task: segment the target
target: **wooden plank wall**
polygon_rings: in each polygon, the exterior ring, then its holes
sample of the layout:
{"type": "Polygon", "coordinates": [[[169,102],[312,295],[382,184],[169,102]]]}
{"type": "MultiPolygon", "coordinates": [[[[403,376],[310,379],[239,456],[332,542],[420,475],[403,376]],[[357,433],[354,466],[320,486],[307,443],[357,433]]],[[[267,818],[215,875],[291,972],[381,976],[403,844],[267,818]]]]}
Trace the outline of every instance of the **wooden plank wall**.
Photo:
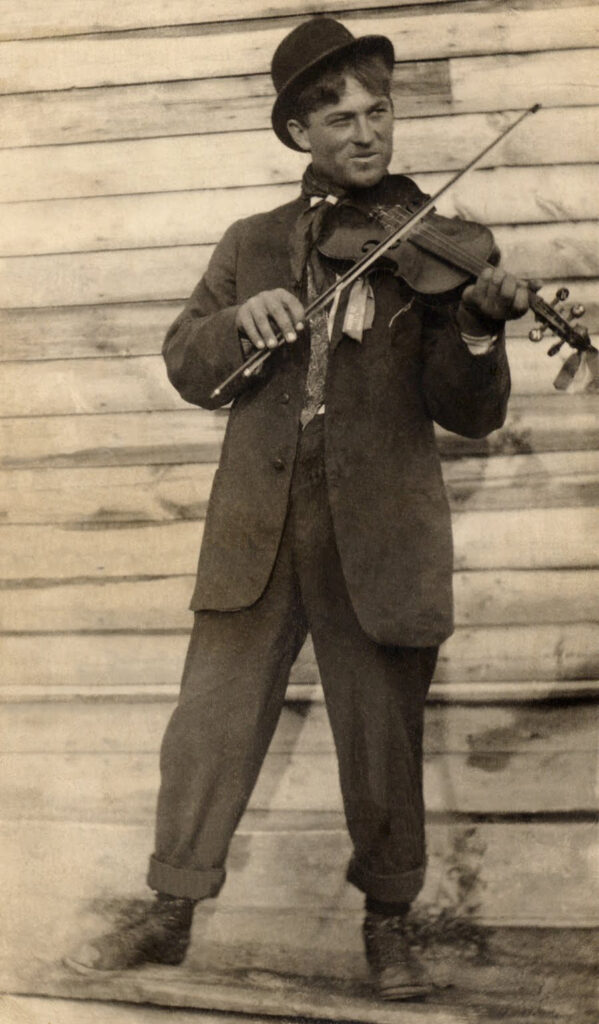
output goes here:
{"type": "MultiPolygon", "coordinates": [[[[280,146],[268,128],[272,93],[267,67],[276,44],[307,12],[339,12],[354,33],[381,32],[393,38],[397,57],[395,170],[412,173],[426,190],[435,188],[528,105],[544,104],[441,208],[491,224],[510,270],[545,280],[547,298],[563,283],[586,308],[590,331],[599,328],[599,195],[595,165],[599,115],[596,4],[568,0],[386,2],[382,0],[321,0],[315,3],[251,0],[100,0],[94,2],[24,0],[1,4],[0,89],[2,225],[0,294],[2,341],[1,590],[3,740],[5,819],[116,824],[151,822],[160,734],[176,692],[190,619],[187,607],[209,489],[227,416],[186,407],[167,383],[159,351],[163,333],[196,282],[216,241],[233,218],[276,205],[295,195],[304,159],[280,146]]],[[[564,396],[551,388],[559,362],[528,342],[529,319],[509,326],[514,393],[506,427],[484,441],[470,442],[438,431],[455,520],[457,631],[442,652],[428,720],[426,776],[434,866],[427,896],[432,901],[457,849],[476,859],[478,888],[462,908],[494,923],[590,924],[596,743],[591,727],[599,685],[599,425],[597,397],[578,388],[564,396]]],[[[291,697],[251,806],[272,839],[256,839],[257,876],[275,874],[278,905],[300,906],[311,883],[309,876],[284,880],[280,845],[295,837],[307,865],[325,848],[332,892],[338,892],[345,845],[330,736],[319,697],[317,672],[309,644],[293,671],[291,697]],[[315,824],[335,822],[326,845],[315,824]]],[[[247,869],[233,884],[228,900],[276,902],[247,869]]]]}

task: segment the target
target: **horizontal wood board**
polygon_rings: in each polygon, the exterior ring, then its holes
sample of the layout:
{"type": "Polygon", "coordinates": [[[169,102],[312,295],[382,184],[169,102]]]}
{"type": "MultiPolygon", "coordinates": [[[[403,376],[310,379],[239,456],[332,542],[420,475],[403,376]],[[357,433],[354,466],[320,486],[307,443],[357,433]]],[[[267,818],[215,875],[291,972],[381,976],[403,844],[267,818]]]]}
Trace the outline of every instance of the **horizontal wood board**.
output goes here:
{"type": "MultiPolygon", "coordinates": [[[[304,155],[282,147],[270,129],[252,131],[194,136],[83,143],[79,145],[29,147],[0,150],[0,193],[5,201],[17,201],[130,194],[210,188],[218,182],[220,187],[239,187],[241,166],[245,186],[298,182],[307,162],[304,155]]],[[[395,155],[390,166],[391,171],[412,174],[458,170],[516,120],[519,111],[504,110],[499,113],[410,118],[395,123],[395,155]]],[[[599,107],[555,108],[542,109],[502,142],[481,162],[481,167],[535,166],[592,163],[596,160],[595,138],[599,121],[599,107]]]]}
{"type": "MultiPolygon", "coordinates": [[[[171,412],[131,413],[48,417],[44,416],[0,419],[0,467],[6,469],[58,468],[97,466],[154,465],[214,462],[218,460],[226,426],[226,411],[206,412],[192,407],[171,412]]],[[[516,396],[511,400],[505,427],[482,439],[472,440],[438,429],[437,434],[439,449],[444,457],[536,454],[547,452],[596,450],[599,445],[599,424],[597,420],[597,400],[594,394],[553,393],[548,395],[516,396]]]]}
{"type": "MultiPolygon", "coordinates": [[[[104,303],[90,306],[52,307],[0,310],[0,330],[3,342],[0,361],[85,358],[103,356],[135,356],[156,354],[160,352],[165,332],[182,308],[182,300],[158,301],[152,300],[144,303],[104,303]]],[[[565,305],[565,316],[572,302],[582,302],[586,311],[583,320],[593,337],[599,330],[599,297],[595,281],[563,278],[554,282],[546,282],[541,295],[552,301],[558,288],[568,286],[570,296],[565,305]]],[[[531,327],[529,315],[521,321],[507,322],[506,333],[510,340],[518,338],[531,327]]],[[[548,344],[541,344],[538,356],[548,348],[548,344]]]]}
{"type": "MultiPolygon", "coordinates": [[[[4,308],[61,306],[176,299],[186,300],[205,270],[214,246],[205,245],[182,245],[135,250],[133,258],[131,250],[121,250],[68,254],[12,257],[0,260],[0,301],[4,308]]],[[[599,220],[579,223],[544,224],[505,226],[496,229],[495,235],[512,273],[517,276],[544,278],[596,277],[599,270],[599,220]]]]}
{"type": "MultiPolygon", "coordinates": [[[[0,536],[4,547],[0,560],[0,578],[11,579],[94,577],[100,579],[126,576],[188,574],[195,571],[197,553],[202,535],[202,523],[181,521],[153,524],[119,523],[99,523],[97,528],[76,524],[42,526],[24,525],[17,528],[0,526],[0,536]]],[[[590,568],[599,566],[599,518],[594,508],[565,508],[464,512],[454,514],[455,563],[457,569],[590,568]],[[486,541],[489,533],[495,538],[492,546],[486,541]]]]}
{"type": "MultiPolygon", "coordinates": [[[[151,821],[158,784],[158,748],[173,705],[137,702],[133,704],[11,705],[3,708],[0,741],[3,762],[2,801],[4,818],[28,818],[122,822],[151,821]]],[[[593,810],[596,804],[597,705],[581,703],[572,707],[526,706],[519,708],[475,708],[433,705],[427,709],[425,737],[425,785],[428,811],[497,814],[593,810]]],[[[250,806],[254,811],[335,813],[342,811],[333,743],[324,705],[292,702],[285,707],[250,806]]]]}
{"type": "MultiPolygon", "coordinates": [[[[528,680],[521,681],[469,681],[453,683],[432,682],[427,699],[434,704],[450,705],[455,703],[480,706],[522,706],[529,703],[565,703],[572,706],[579,701],[596,701],[599,694],[599,679],[553,680],[528,680]]],[[[42,702],[48,706],[83,701],[96,705],[107,703],[128,703],[132,701],[147,703],[174,702],[179,692],[179,683],[143,686],[122,684],[108,684],[100,688],[85,684],[47,685],[42,684],[6,685],[0,690],[0,703],[4,706],[19,704],[29,705],[42,702]]],[[[322,688],[317,684],[289,682],[286,692],[291,701],[323,700],[322,688]]]]}
{"type": "MultiPolygon", "coordinates": [[[[3,125],[0,147],[31,146],[212,133],[216,122],[221,133],[269,128],[273,93],[269,75],[261,75],[146,83],[72,90],[0,95],[0,109],[3,125]]],[[[599,88],[595,73],[595,52],[591,49],[572,49],[400,62],[395,67],[393,91],[396,118],[402,119],[419,115],[470,113],[529,107],[532,98],[546,106],[566,108],[598,104],[599,88]]]]}
{"type": "MultiPolygon", "coordinates": [[[[147,754],[53,754],[46,751],[39,754],[2,754],[3,771],[0,788],[4,820],[22,819],[152,824],[159,783],[158,752],[147,754]]],[[[497,815],[556,813],[593,813],[597,808],[597,751],[535,754],[528,751],[473,760],[462,754],[438,754],[424,757],[424,798],[429,814],[476,814],[497,815]]],[[[265,813],[289,812],[341,813],[343,808],[337,773],[337,757],[332,749],[326,754],[268,754],[248,808],[265,813]]]]}
{"type": "MultiPolygon", "coordinates": [[[[126,633],[79,635],[64,634],[7,636],[2,637],[3,662],[10,667],[9,683],[14,686],[83,686],[100,688],[116,683],[127,686],[161,686],[179,683],[187,644],[187,634],[162,633],[152,634],[126,633]]],[[[442,648],[435,678],[437,683],[557,681],[599,679],[599,633],[596,620],[564,624],[480,627],[459,627],[442,648]]],[[[312,645],[308,640],[289,677],[292,683],[313,684],[320,682],[312,645]]]]}
{"type": "MultiPolygon", "coordinates": [[[[246,188],[212,189],[141,195],[31,201],[7,204],[2,211],[4,229],[0,252],[4,256],[37,255],[216,243],[232,221],[271,209],[299,196],[298,184],[246,188]]],[[[492,225],[576,222],[599,220],[599,172],[596,166],[579,164],[548,167],[506,167],[478,172],[458,183],[452,193],[437,204],[438,212],[492,225]]],[[[432,173],[417,176],[420,187],[427,193],[436,192],[450,177],[432,173]]],[[[504,256],[509,261],[509,244],[504,256]]]]}
{"type": "MultiPolygon", "coordinates": [[[[573,752],[596,753],[599,709],[595,703],[557,704],[538,702],[515,707],[428,704],[425,713],[425,747],[427,754],[466,754],[472,763],[491,770],[512,754],[532,753],[536,755],[573,752]]],[[[157,754],[165,727],[175,706],[174,698],[160,702],[144,700],[142,691],[136,700],[122,701],[117,704],[80,701],[47,704],[43,702],[3,705],[1,714],[0,752],[18,754],[157,754]]],[[[272,754],[330,754],[333,750],[333,740],[323,700],[303,700],[287,699],[269,749],[272,754]]]]}
{"type": "MultiPolygon", "coordinates": [[[[148,356],[69,360],[13,362],[4,365],[0,370],[4,392],[2,417],[76,416],[81,415],[185,410],[189,407],[168,381],[162,356],[148,356]]],[[[554,394],[553,383],[561,367],[572,351],[567,347],[556,358],[547,358],[545,352],[554,338],[548,333],[545,345],[538,346],[526,340],[513,341],[508,348],[512,381],[512,396],[550,396],[554,394]]],[[[571,387],[569,395],[575,394],[588,380],[582,371],[571,387]]],[[[533,327],[531,316],[524,326],[533,327]]]]}
{"type": "MultiPolygon", "coordinates": [[[[589,893],[594,891],[593,851],[594,827],[584,823],[498,823],[431,824],[428,830],[429,862],[427,879],[421,902],[488,923],[583,925],[598,921],[589,893]],[[464,888],[459,882],[469,872],[464,888]]],[[[29,949],[36,954],[36,966],[65,952],[81,934],[81,911],[102,907],[105,900],[145,896],[144,880],[153,833],[148,825],[132,826],[38,822],[7,822],[2,826],[3,846],[11,855],[6,867],[7,894],[1,911],[10,928],[30,937],[29,949]],[[63,869],[54,886],[47,886],[48,865],[60,863],[63,869]],[[41,921],[36,909],[39,892],[49,890],[41,921]],[[74,904],[78,912],[73,921],[74,904]]],[[[290,908],[327,914],[362,909],[363,897],[344,881],[345,866],[350,852],[348,839],[341,820],[336,828],[301,828],[302,815],[297,815],[296,829],[252,831],[251,815],[243,822],[232,845],[227,882],[217,904],[226,911],[275,909],[278,919],[290,908]]],[[[250,942],[264,936],[264,919],[254,917],[254,927],[250,942]]],[[[106,922],[96,916],[86,921],[92,935],[106,922]]],[[[356,917],[355,944],[358,949],[360,920],[356,917]]],[[[241,915],[232,921],[239,934],[241,915]]],[[[301,932],[287,939],[302,942],[301,932]]],[[[207,905],[208,919],[215,910],[207,905]]]]}
{"type": "MultiPolygon", "coordinates": [[[[177,25],[188,26],[196,24],[242,19],[263,18],[324,13],[334,16],[356,10],[414,7],[414,0],[320,0],[317,4],[285,0],[266,3],[262,0],[227,0],[146,0],[142,9],[137,0],[121,0],[117,6],[110,0],[97,0],[92,4],[71,0],[60,0],[49,6],[41,0],[24,0],[16,7],[11,3],[3,0],[3,26],[0,39],[32,38],[152,29],[177,25]]],[[[429,3],[454,3],[454,0],[418,0],[417,8],[429,3]]],[[[527,7],[536,5],[520,1],[520,6],[527,7]]],[[[568,6],[568,0],[562,0],[561,6],[568,6]]],[[[570,7],[576,1],[569,0],[570,7]]]]}
{"type": "MultiPolygon", "coordinates": [[[[0,92],[11,93],[144,82],[148,80],[148,67],[155,81],[196,78],[199,70],[204,78],[225,76],[230,73],[231,53],[235,54],[236,63],[247,75],[268,71],[271,56],[278,44],[299,20],[263,22],[244,33],[235,27],[205,26],[196,34],[112,38],[35,40],[0,43],[0,92]]],[[[440,11],[402,18],[384,13],[369,18],[361,12],[344,14],[344,22],[356,36],[375,31],[389,37],[403,60],[479,54],[529,52],[533,38],[535,50],[596,46],[599,26],[599,12],[594,5],[559,8],[525,10],[501,5],[470,12],[463,8],[458,15],[440,11]]]]}
{"type": "MultiPolygon", "coordinates": [[[[180,631],[191,629],[192,615],[188,608],[194,577],[190,575],[155,577],[123,576],[106,580],[89,577],[62,580],[44,579],[2,581],[0,592],[0,630],[9,633],[129,632],[180,631]]],[[[599,621],[599,569],[488,570],[459,571],[454,574],[455,613],[457,625],[515,625],[565,623],[588,620],[599,621]]]]}
{"type": "MultiPolygon", "coordinates": [[[[133,522],[143,523],[201,519],[205,514],[215,468],[214,462],[200,465],[76,467],[69,469],[0,470],[0,519],[5,525],[67,523],[94,525],[133,522]]],[[[599,452],[584,451],[571,453],[553,452],[508,457],[490,455],[486,460],[466,458],[444,463],[443,469],[451,503],[454,511],[466,511],[537,507],[575,507],[595,504],[599,482],[599,452]]]]}

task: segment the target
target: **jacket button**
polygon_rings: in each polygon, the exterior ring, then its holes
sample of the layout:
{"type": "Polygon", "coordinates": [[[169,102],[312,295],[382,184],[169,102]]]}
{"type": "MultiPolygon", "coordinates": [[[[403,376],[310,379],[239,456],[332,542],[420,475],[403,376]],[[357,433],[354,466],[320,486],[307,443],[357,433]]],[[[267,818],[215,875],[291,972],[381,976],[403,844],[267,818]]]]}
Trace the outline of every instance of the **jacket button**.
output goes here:
{"type": "Polygon", "coordinates": [[[285,464],[283,458],[278,457],[273,460],[273,466],[276,471],[281,471],[285,468],[285,464]]]}
{"type": "Polygon", "coordinates": [[[290,400],[290,394],[286,392],[281,395],[281,403],[284,404],[288,404],[290,400]]]}

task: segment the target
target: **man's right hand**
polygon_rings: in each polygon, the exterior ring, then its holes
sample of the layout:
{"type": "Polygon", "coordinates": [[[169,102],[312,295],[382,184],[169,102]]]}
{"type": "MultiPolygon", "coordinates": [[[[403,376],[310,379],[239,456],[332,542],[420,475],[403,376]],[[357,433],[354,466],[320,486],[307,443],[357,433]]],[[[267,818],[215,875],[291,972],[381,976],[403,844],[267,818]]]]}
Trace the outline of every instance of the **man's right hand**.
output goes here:
{"type": "Polygon", "coordinates": [[[282,288],[269,291],[263,291],[252,297],[239,307],[235,323],[241,335],[246,337],[256,349],[275,348],[279,343],[275,335],[277,329],[288,343],[296,342],[298,332],[302,330],[304,325],[304,307],[295,295],[282,288]]]}

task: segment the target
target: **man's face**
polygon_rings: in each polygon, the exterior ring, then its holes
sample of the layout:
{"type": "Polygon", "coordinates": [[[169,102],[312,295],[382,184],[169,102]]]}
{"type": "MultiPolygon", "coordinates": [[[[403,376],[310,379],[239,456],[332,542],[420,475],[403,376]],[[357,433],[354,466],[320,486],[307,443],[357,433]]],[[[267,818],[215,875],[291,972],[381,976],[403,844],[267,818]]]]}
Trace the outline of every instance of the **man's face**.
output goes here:
{"type": "Polygon", "coordinates": [[[393,109],[389,97],[372,95],[353,77],[347,75],[345,93],[339,102],[323,106],[308,116],[307,126],[294,119],[288,123],[289,130],[296,142],[303,148],[311,152],[314,171],[320,177],[343,188],[364,188],[373,186],[382,178],[391,160],[393,139],[393,109]]]}

